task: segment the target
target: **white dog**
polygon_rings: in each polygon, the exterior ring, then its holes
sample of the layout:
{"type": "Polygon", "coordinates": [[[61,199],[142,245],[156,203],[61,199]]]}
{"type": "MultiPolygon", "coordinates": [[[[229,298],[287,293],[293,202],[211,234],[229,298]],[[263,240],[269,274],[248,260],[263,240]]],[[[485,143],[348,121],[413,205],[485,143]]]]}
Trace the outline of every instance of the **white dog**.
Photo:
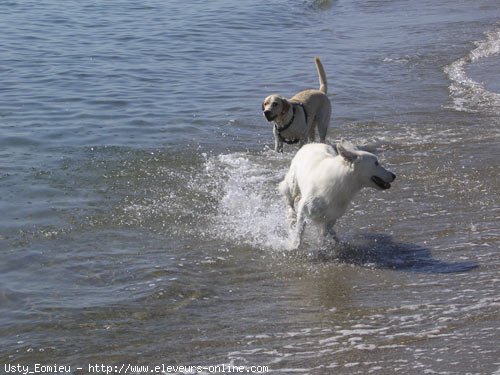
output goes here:
{"type": "Polygon", "coordinates": [[[381,166],[375,155],[368,152],[359,150],[348,142],[342,140],[336,144],[337,153],[332,146],[317,143],[307,144],[300,149],[292,160],[290,168],[285,177],[279,186],[279,190],[287,199],[293,225],[296,221],[296,235],[294,246],[300,247],[305,226],[305,216],[309,218],[315,223],[323,225],[323,236],[330,234],[336,237],[333,228],[335,223],[345,212],[354,195],[365,186],[383,190],[389,189],[396,176],[381,166]]]}
{"type": "Polygon", "coordinates": [[[325,72],[319,57],[315,57],[315,62],[319,78],[320,86],[318,90],[314,89],[305,90],[298,93],[289,100],[276,94],[266,97],[262,104],[262,110],[265,117],[268,121],[274,123],[273,133],[275,141],[275,151],[279,152],[283,152],[283,143],[292,144],[297,143],[301,146],[306,143],[314,141],[315,135],[315,128],[317,127],[321,143],[324,142],[329,124],[331,113],[331,103],[327,96],[327,82],[325,72]]]}

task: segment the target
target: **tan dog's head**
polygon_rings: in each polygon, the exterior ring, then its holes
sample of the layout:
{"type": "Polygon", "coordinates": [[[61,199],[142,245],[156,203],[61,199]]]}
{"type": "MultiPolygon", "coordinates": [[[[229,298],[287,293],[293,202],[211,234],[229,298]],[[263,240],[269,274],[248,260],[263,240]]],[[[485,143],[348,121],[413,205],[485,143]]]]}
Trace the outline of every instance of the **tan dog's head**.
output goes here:
{"type": "Polygon", "coordinates": [[[284,98],[278,95],[274,94],[266,97],[262,104],[262,110],[265,117],[268,121],[274,121],[278,117],[283,115],[287,113],[290,108],[289,102],[284,98]]]}

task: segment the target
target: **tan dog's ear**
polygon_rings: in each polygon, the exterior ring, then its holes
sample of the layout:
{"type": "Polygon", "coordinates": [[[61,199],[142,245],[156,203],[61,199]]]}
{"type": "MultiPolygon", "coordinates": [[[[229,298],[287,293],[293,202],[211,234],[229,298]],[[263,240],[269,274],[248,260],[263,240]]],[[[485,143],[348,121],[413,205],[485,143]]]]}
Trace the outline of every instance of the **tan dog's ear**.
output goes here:
{"type": "Polygon", "coordinates": [[[281,99],[283,108],[281,114],[282,115],[286,114],[289,111],[290,107],[290,103],[285,99],[281,99]]]}

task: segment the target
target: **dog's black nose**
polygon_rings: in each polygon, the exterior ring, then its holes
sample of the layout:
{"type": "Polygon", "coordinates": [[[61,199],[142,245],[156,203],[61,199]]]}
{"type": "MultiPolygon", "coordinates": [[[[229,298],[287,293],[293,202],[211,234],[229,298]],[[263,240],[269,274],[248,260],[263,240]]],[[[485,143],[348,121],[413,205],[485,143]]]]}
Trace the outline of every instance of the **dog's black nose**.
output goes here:
{"type": "Polygon", "coordinates": [[[264,111],[263,113],[265,117],[268,121],[272,121],[273,120],[273,116],[271,111],[269,110],[264,111]]]}
{"type": "Polygon", "coordinates": [[[391,173],[393,181],[394,179],[395,181],[396,175],[393,173],[391,173]]]}

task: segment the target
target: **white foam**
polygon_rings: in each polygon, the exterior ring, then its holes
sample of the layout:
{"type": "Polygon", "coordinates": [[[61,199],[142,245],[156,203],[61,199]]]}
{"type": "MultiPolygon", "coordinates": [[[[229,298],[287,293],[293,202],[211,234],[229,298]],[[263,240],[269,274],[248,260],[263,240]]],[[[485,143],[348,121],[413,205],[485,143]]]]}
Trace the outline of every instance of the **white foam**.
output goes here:
{"type": "Polygon", "coordinates": [[[486,89],[482,83],[474,81],[472,78],[468,77],[465,70],[467,66],[485,58],[493,56],[500,53],[500,28],[486,33],[486,39],[476,43],[476,48],[472,50],[469,54],[457,60],[443,69],[448,76],[451,82],[449,88],[453,103],[452,108],[459,111],[464,111],[473,112],[484,111],[500,113],[500,93],[491,92],[486,89]]]}

